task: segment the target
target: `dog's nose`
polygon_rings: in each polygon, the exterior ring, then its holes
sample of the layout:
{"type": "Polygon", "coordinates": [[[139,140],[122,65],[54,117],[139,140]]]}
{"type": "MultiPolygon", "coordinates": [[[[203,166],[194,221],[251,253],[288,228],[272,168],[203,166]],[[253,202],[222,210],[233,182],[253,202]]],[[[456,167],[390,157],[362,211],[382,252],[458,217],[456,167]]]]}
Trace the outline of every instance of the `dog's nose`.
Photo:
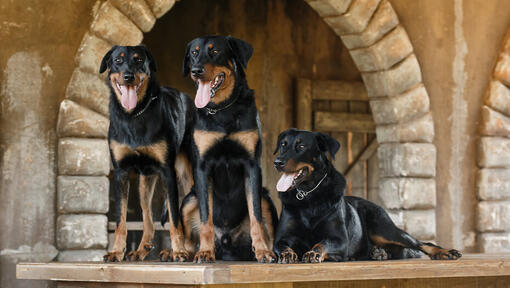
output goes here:
{"type": "Polygon", "coordinates": [[[135,79],[135,77],[133,73],[124,73],[123,78],[126,83],[130,83],[134,81],[135,79]]]}
{"type": "Polygon", "coordinates": [[[275,158],[274,164],[275,168],[281,168],[285,165],[284,161],[281,160],[277,158],[276,160],[275,158]]]}
{"type": "Polygon", "coordinates": [[[194,77],[199,77],[204,76],[202,75],[206,72],[205,71],[204,67],[193,67],[191,71],[191,73],[192,73],[194,77]]]}

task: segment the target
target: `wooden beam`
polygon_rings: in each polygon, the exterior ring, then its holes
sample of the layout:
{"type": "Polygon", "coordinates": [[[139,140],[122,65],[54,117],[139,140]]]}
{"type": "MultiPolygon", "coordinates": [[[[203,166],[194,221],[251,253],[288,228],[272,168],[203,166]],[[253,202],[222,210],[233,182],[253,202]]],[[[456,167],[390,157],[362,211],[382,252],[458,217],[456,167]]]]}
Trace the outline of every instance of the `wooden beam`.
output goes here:
{"type": "Polygon", "coordinates": [[[350,175],[350,174],[356,166],[368,160],[378,148],[378,143],[376,139],[374,138],[362,151],[362,152],[357,155],[355,159],[349,166],[345,171],[343,174],[347,179],[350,175]]]}
{"type": "Polygon", "coordinates": [[[296,128],[304,130],[312,130],[312,107],[311,86],[312,81],[307,79],[297,79],[297,88],[296,111],[296,128]]]}
{"type": "Polygon", "coordinates": [[[363,82],[359,81],[342,81],[320,80],[314,80],[311,87],[312,100],[324,100],[357,101],[368,101],[368,96],[363,82]]]}
{"type": "Polygon", "coordinates": [[[358,113],[344,113],[322,112],[319,111],[315,113],[314,129],[317,130],[337,132],[345,132],[368,133],[375,133],[375,124],[372,118],[372,114],[358,113]]]}
{"type": "MultiPolygon", "coordinates": [[[[129,231],[143,231],[143,222],[133,221],[128,221],[126,224],[128,232],[129,231]]],[[[157,231],[168,231],[169,229],[169,222],[165,223],[165,227],[164,227],[159,223],[161,222],[154,222],[154,229],[157,231]]],[[[108,222],[108,231],[115,231],[116,227],[117,227],[116,222],[112,221],[108,222]]]]}

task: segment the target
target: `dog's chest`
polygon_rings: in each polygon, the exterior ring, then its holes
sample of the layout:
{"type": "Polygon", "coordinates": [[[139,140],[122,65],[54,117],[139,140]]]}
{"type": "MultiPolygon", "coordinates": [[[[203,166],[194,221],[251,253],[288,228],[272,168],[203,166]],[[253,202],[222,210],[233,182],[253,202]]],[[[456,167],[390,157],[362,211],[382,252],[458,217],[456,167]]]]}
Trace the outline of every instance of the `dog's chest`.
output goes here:
{"type": "Polygon", "coordinates": [[[226,156],[235,154],[236,146],[238,146],[248,152],[252,157],[254,156],[259,138],[259,134],[258,129],[249,129],[251,130],[246,130],[229,133],[215,131],[195,130],[193,135],[196,146],[200,156],[204,156],[213,150],[221,151],[226,156]]]}
{"type": "Polygon", "coordinates": [[[162,140],[149,145],[143,145],[135,147],[132,147],[124,143],[120,143],[114,140],[110,140],[110,147],[113,157],[115,161],[119,162],[128,157],[134,157],[139,158],[144,157],[148,157],[162,164],[166,162],[167,155],[168,149],[166,141],[162,140]]]}

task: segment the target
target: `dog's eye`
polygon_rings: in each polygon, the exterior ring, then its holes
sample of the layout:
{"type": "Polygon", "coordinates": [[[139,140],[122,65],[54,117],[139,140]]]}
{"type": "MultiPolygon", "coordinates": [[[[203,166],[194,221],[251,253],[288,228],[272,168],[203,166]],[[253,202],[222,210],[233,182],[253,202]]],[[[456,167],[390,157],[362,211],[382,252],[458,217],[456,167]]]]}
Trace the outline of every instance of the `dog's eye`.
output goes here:
{"type": "Polygon", "coordinates": [[[142,63],[143,61],[144,60],[140,58],[136,58],[135,61],[138,63],[142,63]]]}
{"type": "Polygon", "coordinates": [[[305,145],[301,144],[299,146],[298,144],[298,149],[303,150],[305,149],[305,145]]]}
{"type": "Polygon", "coordinates": [[[194,50],[190,53],[194,56],[197,56],[198,55],[198,51],[194,50]]]}
{"type": "Polygon", "coordinates": [[[220,52],[221,51],[214,49],[216,50],[212,50],[212,52],[214,55],[218,55],[220,52]]]}
{"type": "Polygon", "coordinates": [[[115,63],[120,64],[118,63],[122,63],[122,58],[118,57],[114,59],[115,63]]]}
{"type": "Polygon", "coordinates": [[[283,147],[284,147],[288,144],[286,142],[282,142],[281,145],[283,147]]]}

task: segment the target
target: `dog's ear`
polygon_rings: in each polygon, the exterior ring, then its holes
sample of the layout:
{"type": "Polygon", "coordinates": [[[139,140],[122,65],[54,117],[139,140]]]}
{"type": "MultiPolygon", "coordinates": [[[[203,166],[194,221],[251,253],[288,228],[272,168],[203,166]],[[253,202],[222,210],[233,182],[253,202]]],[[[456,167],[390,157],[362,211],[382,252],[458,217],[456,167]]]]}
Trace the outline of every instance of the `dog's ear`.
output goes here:
{"type": "Polygon", "coordinates": [[[329,151],[329,153],[333,159],[335,159],[335,155],[338,151],[339,150],[341,145],[340,144],[337,140],[330,136],[326,134],[319,132],[315,132],[317,141],[320,151],[325,153],[329,151]]]}
{"type": "Polygon", "coordinates": [[[280,143],[285,136],[291,132],[298,130],[295,128],[291,128],[289,129],[284,131],[280,133],[277,139],[275,150],[274,149],[273,155],[276,155],[279,149],[280,145],[280,143]]]}
{"type": "Polygon", "coordinates": [[[183,60],[182,69],[182,74],[183,76],[187,76],[190,72],[190,56],[189,56],[191,45],[192,42],[189,42],[186,46],[183,60]]]}
{"type": "Polygon", "coordinates": [[[119,46],[115,45],[106,53],[101,62],[100,66],[99,73],[103,73],[104,72],[111,67],[112,63],[111,55],[114,50],[119,46]]]}
{"type": "Polygon", "coordinates": [[[156,63],[152,54],[148,48],[144,45],[140,45],[137,47],[140,47],[144,52],[146,56],[148,61],[149,61],[149,68],[151,72],[157,72],[157,68],[156,63]]]}
{"type": "Polygon", "coordinates": [[[247,64],[253,53],[253,47],[248,43],[240,39],[235,38],[230,36],[227,36],[227,42],[230,49],[237,63],[239,64],[245,69],[247,68],[247,64]]]}

